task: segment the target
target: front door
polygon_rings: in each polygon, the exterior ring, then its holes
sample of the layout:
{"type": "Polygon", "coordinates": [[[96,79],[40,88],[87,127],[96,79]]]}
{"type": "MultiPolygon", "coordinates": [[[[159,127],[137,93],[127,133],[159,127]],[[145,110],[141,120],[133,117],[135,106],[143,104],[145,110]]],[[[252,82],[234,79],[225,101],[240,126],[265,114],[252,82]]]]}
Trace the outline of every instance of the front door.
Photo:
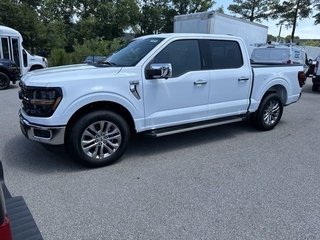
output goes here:
{"type": "Polygon", "coordinates": [[[208,70],[203,70],[202,62],[203,59],[200,53],[199,41],[196,39],[175,40],[170,43],[156,55],[156,56],[147,66],[151,63],[172,63],[173,77],[166,79],[151,79],[145,74],[143,89],[144,94],[146,129],[158,128],[176,125],[198,121],[205,120],[207,117],[209,89],[210,87],[208,70]]]}

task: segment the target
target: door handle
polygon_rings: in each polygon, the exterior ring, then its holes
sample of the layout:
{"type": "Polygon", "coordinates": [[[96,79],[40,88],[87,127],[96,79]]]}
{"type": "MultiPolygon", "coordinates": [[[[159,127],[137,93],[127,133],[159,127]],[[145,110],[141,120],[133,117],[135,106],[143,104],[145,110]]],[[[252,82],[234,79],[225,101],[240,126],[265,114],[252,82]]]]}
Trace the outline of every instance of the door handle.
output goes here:
{"type": "Polygon", "coordinates": [[[194,85],[198,86],[207,84],[207,81],[203,80],[198,80],[194,82],[194,85]]]}
{"type": "Polygon", "coordinates": [[[242,77],[238,78],[238,81],[243,82],[244,81],[248,81],[250,79],[247,77],[242,77]]]}

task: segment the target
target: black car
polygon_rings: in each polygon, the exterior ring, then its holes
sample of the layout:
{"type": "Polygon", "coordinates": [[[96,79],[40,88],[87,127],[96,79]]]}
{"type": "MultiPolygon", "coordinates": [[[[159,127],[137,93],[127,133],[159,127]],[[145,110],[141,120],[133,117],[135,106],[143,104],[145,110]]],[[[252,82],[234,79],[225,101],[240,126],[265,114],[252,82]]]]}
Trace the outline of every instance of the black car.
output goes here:
{"type": "Polygon", "coordinates": [[[19,67],[17,65],[14,61],[6,59],[0,59],[0,90],[3,90],[9,87],[10,83],[10,81],[14,84],[17,82],[15,81],[19,81],[21,76],[20,75],[19,67]]]}
{"type": "Polygon", "coordinates": [[[87,56],[84,60],[83,63],[92,64],[98,63],[107,58],[106,56],[96,55],[89,55],[91,56],[87,56]]]}

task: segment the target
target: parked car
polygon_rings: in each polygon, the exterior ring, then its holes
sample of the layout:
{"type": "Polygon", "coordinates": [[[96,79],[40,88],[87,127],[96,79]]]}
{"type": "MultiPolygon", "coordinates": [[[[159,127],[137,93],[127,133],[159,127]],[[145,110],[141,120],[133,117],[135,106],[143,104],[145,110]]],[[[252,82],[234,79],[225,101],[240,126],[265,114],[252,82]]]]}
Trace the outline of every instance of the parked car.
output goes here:
{"type": "Polygon", "coordinates": [[[87,56],[84,60],[83,63],[91,64],[98,63],[107,58],[106,56],[94,55],[89,55],[91,56],[87,56]]]}
{"type": "Polygon", "coordinates": [[[19,69],[15,61],[10,60],[6,59],[0,59],[0,90],[3,90],[9,87],[11,81],[14,85],[20,78],[20,74],[19,69]]]}
{"type": "Polygon", "coordinates": [[[24,240],[28,239],[37,240],[43,240],[42,236],[24,200],[22,196],[17,196],[13,197],[6,186],[4,180],[4,174],[2,162],[0,160],[0,240],[24,240]]]}

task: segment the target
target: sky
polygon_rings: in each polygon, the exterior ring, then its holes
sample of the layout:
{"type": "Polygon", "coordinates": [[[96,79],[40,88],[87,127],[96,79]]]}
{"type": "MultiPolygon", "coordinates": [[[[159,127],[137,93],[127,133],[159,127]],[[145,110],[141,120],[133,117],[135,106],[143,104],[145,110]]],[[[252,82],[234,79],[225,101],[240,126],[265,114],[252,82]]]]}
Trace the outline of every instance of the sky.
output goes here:
{"type": "MultiPolygon", "coordinates": [[[[311,19],[304,19],[300,21],[299,19],[298,24],[295,31],[295,36],[297,36],[301,39],[320,39],[320,24],[316,25],[314,25],[314,19],[310,18],[311,19]]],[[[276,26],[277,21],[274,21],[270,20],[268,21],[263,21],[261,24],[268,26],[268,34],[270,34],[274,36],[278,36],[280,28],[279,26],[276,26]]],[[[224,13],[226,14],[233,15],[228,11],[227,7],[231,4],[233,4],[233,0],[215,0],[216,2],[217,3],[213,6],[213,10],[223,5],[224,9],[224,13]]],[[[281,30],[281,37],[286,37],[287,35],[291,35],[292,28],[288,29],[287,29],[283,26],[281,30]]]]}

